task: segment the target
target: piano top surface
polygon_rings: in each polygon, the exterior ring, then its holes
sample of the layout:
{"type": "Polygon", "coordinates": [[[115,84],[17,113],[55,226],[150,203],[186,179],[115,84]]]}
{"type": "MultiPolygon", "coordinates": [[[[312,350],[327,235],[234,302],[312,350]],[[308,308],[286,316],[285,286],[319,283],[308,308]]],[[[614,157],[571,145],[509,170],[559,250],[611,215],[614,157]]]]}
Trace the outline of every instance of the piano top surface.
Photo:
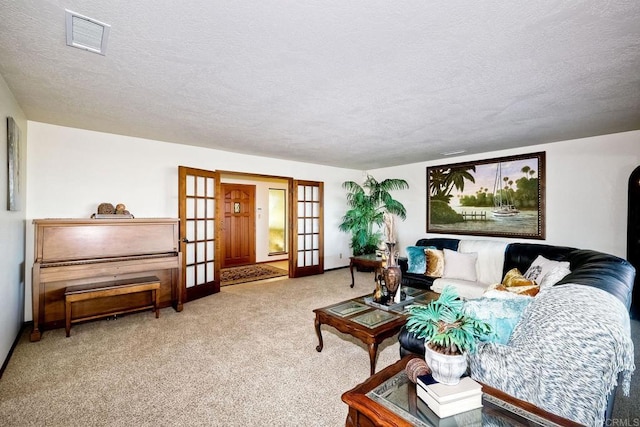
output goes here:
{"type": "Polygon", "coordinates": [[[32,221],[36,226],[35,239],[35,260],[42,263],[107,258],[175,252],[179,251],[178,230],[179,219],[170,218],[130,219],[46,219],[32,221]]]}

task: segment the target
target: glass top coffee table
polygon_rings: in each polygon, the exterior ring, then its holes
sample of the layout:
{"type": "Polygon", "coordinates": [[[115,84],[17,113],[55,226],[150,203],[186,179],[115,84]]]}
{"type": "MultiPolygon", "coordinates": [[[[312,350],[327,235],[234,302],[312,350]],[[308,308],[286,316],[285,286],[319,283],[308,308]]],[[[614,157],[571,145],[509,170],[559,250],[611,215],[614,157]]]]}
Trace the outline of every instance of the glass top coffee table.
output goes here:
{"type": "Polygon", "coordinates": [[[416,426],[421,427],[444,426],[480,426],[484,425],[499,426],[579,426],[575,422],[555,415],[536,407],[530,403],[517,399],[489,386],[483,385],[483,407],[442,419],[438,418],[416,394],[416,385],[409,380],[404,369],[409,360],[418,356],[408,356],[370,377],[367,381],[342,395],[342,399],[349,407],[345,426],[388,426],[401,427],[416,426]]]}
{"type": "MultiPolygon", "coordinates": [[[[364,300],[370,296],[366,295],[334,304],[329,306],[312,310],[315,314],[315,328],[319,343],[316,349],[320,353],[323,348],[323,340],[321,332],[321,324],[330,325],[342,333],[348,334],[358,339],[367,345],[370,359],[370,374],[374,375],[378,346],[383,340],[392,337],[398,333],[407,320],[405,308],[399,311],[385,310],[369,304],[364,300]]],[[[413,303],[426,304],[431,300],[437,298],[437,294],[431,292],[408,287],[404,287],[405,291],[413,298],[413,303]]]]}

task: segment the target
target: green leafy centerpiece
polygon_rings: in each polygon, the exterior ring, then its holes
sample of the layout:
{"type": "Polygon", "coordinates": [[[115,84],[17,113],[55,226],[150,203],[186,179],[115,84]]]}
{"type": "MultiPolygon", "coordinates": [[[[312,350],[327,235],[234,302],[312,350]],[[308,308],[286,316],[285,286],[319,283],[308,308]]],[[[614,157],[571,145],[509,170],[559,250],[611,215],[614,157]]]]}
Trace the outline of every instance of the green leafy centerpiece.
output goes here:
{"type": "Polygon", "coordinates": [[[448,286],[443,289],[439,299],[431,301],[428,305],[414,305],[409,307],[409,314],[407,324],[407,330],[414,333],[417,337],[425,339],[425,359],[431,370],[434,379],[442,383],[452,385],[457,384],[467,368],[467,353],[473,353],[477,348],[477,342],[482,337],[492,334],[491,326],[486,323],[466,314],[463,309],[464,301],[458,297],[455,288],[448,286]]]}

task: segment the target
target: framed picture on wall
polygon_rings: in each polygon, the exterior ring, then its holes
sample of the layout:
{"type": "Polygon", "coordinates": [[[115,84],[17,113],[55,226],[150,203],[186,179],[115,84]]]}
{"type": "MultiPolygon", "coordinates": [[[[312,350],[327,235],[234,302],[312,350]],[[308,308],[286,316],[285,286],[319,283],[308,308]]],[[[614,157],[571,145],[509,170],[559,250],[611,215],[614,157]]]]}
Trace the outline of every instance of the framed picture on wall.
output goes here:
{"type": "Polygon", "coordinates": [[[545,239],[545,151],[536,153],[430,167],[426,169],[427,187],[427,210],[426,232],[433,233],[475,235],[545,239]]]}
{"type": "Polygon", "coordinates": [[[15,121],[12,117],[7,117],[7,142],[8,176],[7,209],[11,211],[18,211],[21,209],[20,204],[21,197],[20,196],[21,189],[20,176],[20,142],[21,132],[15,121]]]}

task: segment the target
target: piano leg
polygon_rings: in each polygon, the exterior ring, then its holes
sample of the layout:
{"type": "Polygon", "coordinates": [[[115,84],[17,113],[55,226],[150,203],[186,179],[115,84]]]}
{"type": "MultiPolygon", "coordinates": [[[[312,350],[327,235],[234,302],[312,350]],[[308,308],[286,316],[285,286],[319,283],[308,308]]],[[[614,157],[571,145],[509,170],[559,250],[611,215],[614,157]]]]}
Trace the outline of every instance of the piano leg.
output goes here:
{"type": "Polygon", "coordinates": [[[39,329],[39,322],[41,301],[44,297],[40,282],[40,263],[36,262],[32,269],[32,310],[33,328],[30,337],[31,342],[39,341],[41,338],[41,332],[39,329]]]}

